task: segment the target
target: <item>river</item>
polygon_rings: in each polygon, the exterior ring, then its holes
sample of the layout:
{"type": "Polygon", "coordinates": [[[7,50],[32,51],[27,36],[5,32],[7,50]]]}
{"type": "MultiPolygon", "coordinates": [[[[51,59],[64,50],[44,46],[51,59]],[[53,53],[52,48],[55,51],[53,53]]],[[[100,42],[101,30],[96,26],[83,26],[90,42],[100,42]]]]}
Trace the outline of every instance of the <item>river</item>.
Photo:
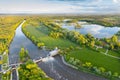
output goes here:
{"type": "MultiPolygon", "coordinates": [[[[106,80],[106,79],[99,77],[96,76],[91,74],[85,73],[81,71],[79,71],[68,66],[64,64],[60,56],[58,55],[59,56],[52,57],[47,59],[42,62],[38,63],[38,65],[47,75],[55,80],[106,80]]],[[[21,48],[22,47],[23,47],[28,50],[29,54],[31,59],[36,59],[40,57],[46,57],[49,52],[49,51],[39,49],[39,48],[32,43],[33,42],[29,40],[24,34],[21,29],[22,24],[25,22],[25,21],[21,24],[20,24],[16,30],[16,32],[12,42],[10,45],[9,52],[9,64],[11,64],[18,63],[19,61],[19,52],[21,48]]]]}

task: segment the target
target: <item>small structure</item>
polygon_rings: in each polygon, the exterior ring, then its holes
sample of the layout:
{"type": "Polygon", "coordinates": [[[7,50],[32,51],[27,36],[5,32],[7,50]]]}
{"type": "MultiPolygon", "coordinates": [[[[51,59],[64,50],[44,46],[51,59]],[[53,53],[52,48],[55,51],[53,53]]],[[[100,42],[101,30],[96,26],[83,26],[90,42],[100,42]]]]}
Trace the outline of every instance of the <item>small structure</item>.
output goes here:
{"type": "Polygon", "coordinates": [[[59,54],[59,52],[60,50],[56,47],[54,50],[50,51],[48,56],[54,56],[58,54],[59,54]]]}

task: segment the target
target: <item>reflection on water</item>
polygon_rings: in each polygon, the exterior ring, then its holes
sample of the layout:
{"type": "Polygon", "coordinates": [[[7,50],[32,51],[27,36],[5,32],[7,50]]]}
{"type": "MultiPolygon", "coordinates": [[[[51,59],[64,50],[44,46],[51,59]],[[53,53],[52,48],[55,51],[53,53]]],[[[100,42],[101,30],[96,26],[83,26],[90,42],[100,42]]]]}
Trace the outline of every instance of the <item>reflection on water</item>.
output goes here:
{"type": "Polygon", "coordinates": [[[81,34],[85,34],[89,33],[93,35],[94,37],[99,38],[108,38],[112,36],[120,30],[120,28],[118,27],[105,27],[100,25],[94,24],[81,24],[82,28],[77,28],[77,30],[73,24],[71,25],[69,25],[63,24],[62,27],[67,29],[70,30],[74,30],[80,32],[81,34]]]}
{"type": "MultiPolygon", "coordinates": [[[[98,77],[94,75],[88,74],[74,69],[65,65],[62,60],[60,56],[56,56],[53,58],[54,57],[49,57],[44,59],[43,62],[41,62],[38,64],[41,68],[47,75],[51,77],[55,80],[81,80],[79,79],[84,80],[105,80],[105,79],[98,77]]],[[[9,52],[10,50],[9,55],[9,64],[11,64],[18,63],[19,61],[19,52],[21,48],[22,47],[23,47],[29,51],[30,58],[33,59],[39,59],[41,57],[46,57],[49,53],[49,51],[43,50],[41,50],[30,41],[23,33],[21,29],[21,27],[22,23],[16,30],[16,34],[11,44],[10,45],[9,52]]]]}
{"type": "Polygon", "coordinates": [[[21,24],[20,24],[16,30],[15,35],[12,42],[11,42],[9,50],[9,64],[12,64],[20,62],[19,61],[19,52],[21,48],[22,47],[23,47],[28,50],[29,54],[31,59],[37,59],[35,58],[42,56],[40,57],[45,57],[48,53],[48,51],[42,50],[41,50],[30,41],[24,34],[21,29],[22,25],[25,21],[21,24]]]}

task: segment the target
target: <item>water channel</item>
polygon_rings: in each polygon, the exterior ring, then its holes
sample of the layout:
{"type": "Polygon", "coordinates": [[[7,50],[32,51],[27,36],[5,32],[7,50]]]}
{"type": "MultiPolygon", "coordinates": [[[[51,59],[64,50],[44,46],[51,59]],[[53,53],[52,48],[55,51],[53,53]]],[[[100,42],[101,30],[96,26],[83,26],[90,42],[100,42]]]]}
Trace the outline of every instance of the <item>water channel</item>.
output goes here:
{"type": "MultiPolygon", "coordinates": [[[[58,55],[59,56],[52,57],[47,59],[42,62],[38,63],[38,65],[47,75],[55,80],[106,80],[106,79],[90,74],[82,72],[83,71],[79,71],[68,66],[64,64],[60,56],[58,55]]],[[[39,48],[32,43],[33,42],[29,40],[24,34],[21,29],[22,24],[25,22],[25,21],[19,25],[15,32],[15,35],[11,44],[10,45],[9,52],[10,50],[9,55],[9,64],[14,64],[19,62],[19,52],[21,48],[22,47],[23,47],[28,50],[29,54],[31,59],[36,59],[40,57],[46,57],[49,52],[49,51],[39,49],[39,48]]]]}

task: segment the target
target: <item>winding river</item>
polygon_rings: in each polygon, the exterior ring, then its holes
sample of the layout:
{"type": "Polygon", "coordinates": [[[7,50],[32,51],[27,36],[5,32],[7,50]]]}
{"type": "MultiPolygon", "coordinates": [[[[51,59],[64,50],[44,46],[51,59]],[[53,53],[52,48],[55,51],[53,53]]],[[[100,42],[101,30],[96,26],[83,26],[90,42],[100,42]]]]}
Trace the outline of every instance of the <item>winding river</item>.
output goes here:
{"type": "MultiPolygon", "coordinates": [[[[54,58],[52,57],[47,59],[42,62],[38,63],[38,65],[47,75],[55,80],[106,80],[106,79],[90,74],[79,71],[72,68],[64,64],[60,56],[58,55],[59,56],[55,56],[54,58]]],[[[36,59],[40,57],[46,57],[49,52],[49,51],[38,49],[40,48],[36,48],[38,47],[34,45],[24,34],[21,29],[22,24],[26,21],[22,21],[24,22],[20,24],[16,30],[16,32],[13,40],[11,44],[10,45],[9,52],[10,50],[9,55],[9,64],[11,64],[18,63],[19,61],[19,52],[21,48],[22,47],[23,47],[28,50],[29,54],[31,58],[32,59],[36,59]]]]}

